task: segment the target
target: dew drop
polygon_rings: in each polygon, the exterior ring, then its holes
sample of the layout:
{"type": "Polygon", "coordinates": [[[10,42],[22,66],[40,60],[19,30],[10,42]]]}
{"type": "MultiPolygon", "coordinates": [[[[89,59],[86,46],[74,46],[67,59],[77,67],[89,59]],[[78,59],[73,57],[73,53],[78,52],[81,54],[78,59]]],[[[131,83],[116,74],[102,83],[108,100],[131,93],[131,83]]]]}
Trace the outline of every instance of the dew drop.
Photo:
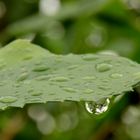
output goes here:
{"type": "Polygon", "coordinates": [[[18,98],[10,96],[6,96],[4,97],[0,97],[0,102],[5,103],[12,103],[18,100],[16,99],[18,98]]]}
{"type": "Polygon", "coordinates": [[[90,54],[86,55],[84,55],[83,54],[82,59],[88,61],[96,60],[98,57],[94,55],[90,54]]]}
{"type": "Polygon", "coordinates": [[[76,89],[68,87],[63,87],[63,91],[64,90],[68,92],[76,92],[76,89]]]}
{"type": "Polygon", "coordinates": [[[65,77],[56,77],[48,79],[51,81],[64,82],[69,80],[69,78],[65,77]]]}
{"type": "Polygon", "coordinates": [[[31,92],[31,95],[34,96],[39,96],[43,94],[42,92],[31,92]]]}
{"type": "Polygon", "coordinates": [[[17,80],[18,81],[22,81],[26,79],[27,79],[28,75],[28,74],[29,73],[25,72],[21,74],[17,80]]]}
{"type": "Polygon", "coordinates": [[[114,73],[110,75],[111,78],[116,79],[123,77],[123,75],[119,73],[114,73]]]}
{"type": "Polygon", "coordinates": [[[102,64],[98,64],[97,63],[96,68],[98,72],[102,72],[109,71],[112,67],[112,65],[110,64],[104,63],[100,63],[102,64]]]}
{"type": "Polygon", "coordinates": [[[49,69],[46,65],[40,65],[36,67],[33,69],[33,71],[38,72],[40,72],[45,71],[49,69]]]}
{"type": "Polygon", "coordinates": [[[85,107],[88,112],[92,114],[98,115],[103,113],[106,112],[109,106],[110,102],[111,101],[107,98],[103,103],[97,104],[94,102],[85,102],[85,107]]]}

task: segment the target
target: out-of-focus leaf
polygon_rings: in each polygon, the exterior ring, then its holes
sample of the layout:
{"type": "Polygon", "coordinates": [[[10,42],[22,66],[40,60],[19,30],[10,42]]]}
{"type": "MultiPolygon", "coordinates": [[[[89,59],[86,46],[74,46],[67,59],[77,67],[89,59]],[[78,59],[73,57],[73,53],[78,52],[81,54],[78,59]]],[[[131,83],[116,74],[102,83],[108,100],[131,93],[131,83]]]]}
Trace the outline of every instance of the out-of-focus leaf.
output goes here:
{"type": "Polygon", "coordinates": [[[28,17],[30,18],[23,19],[20,21],[18,21],[8,26],[6,30],[7,34],[13,36],[21,35],[32,32],[37,31],[44,31],[44,28],[49,28],[55,20],[65,20],[70,18],[79,17],[89,16],[93,14],[94,14],[102,9],[102,7],[106,5],[106,3],[110,0],[97,0],[93,1],[89,0],[88,1],[69,3],[68,4],[64,4],[60,10],[56,15],[51,17],[43,15],[38,14],[33,16],[28,17]]]}

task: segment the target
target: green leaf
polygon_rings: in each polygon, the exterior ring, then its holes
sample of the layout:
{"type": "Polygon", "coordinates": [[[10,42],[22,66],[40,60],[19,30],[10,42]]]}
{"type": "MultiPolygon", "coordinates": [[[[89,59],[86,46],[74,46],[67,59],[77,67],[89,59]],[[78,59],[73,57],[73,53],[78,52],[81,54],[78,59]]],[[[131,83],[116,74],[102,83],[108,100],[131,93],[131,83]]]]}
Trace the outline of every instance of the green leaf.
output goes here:
{"type": "Polygon", "coordinates": [[[23,40],[18,40],[11,43],[5,47],[0,50],[0,109],[4,109],[7,107],[22,107],[26,104],[31,103],[44,103],[48,101],[62,101],[67,100],[78,101],[82,100],[87,101],[93,101],[97,102],[102,99],[110,97],[114,95],[118,95],[122,94],[126,91],[131,91],[133,86],[139,82],[140,82],[140,65],[125,58],[112,55],[101,54],[95,55],[92,54],[78,55],[71,54],[67,55],[55,55],[40,47],[30,43],[29,41],[23,40]]]}

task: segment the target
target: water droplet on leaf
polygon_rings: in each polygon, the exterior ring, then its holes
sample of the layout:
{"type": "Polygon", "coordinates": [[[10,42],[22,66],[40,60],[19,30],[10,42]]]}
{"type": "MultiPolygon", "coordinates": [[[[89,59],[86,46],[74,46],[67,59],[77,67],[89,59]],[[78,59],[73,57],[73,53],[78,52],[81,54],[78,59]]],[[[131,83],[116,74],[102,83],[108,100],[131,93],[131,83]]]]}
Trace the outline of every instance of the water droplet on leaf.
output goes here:
{"type": "Polygon", "coordinates": [[[49,69],[46,65],[39,65],[33,69],[33,71],[38,72],[40,72],[45,71],[49,69]]]}
{"type": "Polygon", "coordinates": [[[21,74],[17,80],[18,81],[22,81],[26,79],[27,79],[28,75],[28,74],[29,73],[25,72],[21,74]]]}
{"type": "Polygon", "coordinates": [[[16,97],[8,96],[3,96],[5,97],[0,97],[0,102],[5,103],[12,103],[18,100],[17,99],[16,97]]]}
{"type": "Polygon", "coordinates": [[[124,76],[123,75],[119,73],[113,73],[115,74],[111,74],[110,77],[114,79],[120,78],[124,76]]]}
{"type": "Polygon", "coordinates": [[[100,63],[102,64],[98,64],[97,63],[96,68],[98,72],[102,72],[109,71],[112,67],[112,65],[110,64],[104,63],[100,63]]]}
{"type": "Polygon", "coordinates": [[[31,95],[34,96],[39,96],[43,94],[42,92],[31,92],[31,95]]]}
{"type": "Polygon", "coordinates": [[[64,90],[68,92],[76,92],[76,89],[67,87],[63,87],[63,91],[64,90]]]}
{"type": "Polygon", "coordinates": [[[48,79],[51,81],[64,82],[69,80],[69,78],[65,77],[56,77],[48,79]]]}
{"type": "Polygon", "coordinates": [[[47,75],[42,75],[37,77],[34,79],[40,81],[44,80],[48,80],[49,78],[49,76],[47,75]]]}

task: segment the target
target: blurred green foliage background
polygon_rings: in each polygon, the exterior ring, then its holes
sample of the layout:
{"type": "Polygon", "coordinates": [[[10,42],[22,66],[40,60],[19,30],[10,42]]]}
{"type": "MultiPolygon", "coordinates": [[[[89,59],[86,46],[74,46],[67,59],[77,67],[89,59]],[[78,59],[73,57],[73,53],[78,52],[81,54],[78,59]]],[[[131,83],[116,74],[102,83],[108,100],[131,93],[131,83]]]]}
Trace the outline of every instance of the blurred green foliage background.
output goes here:
{"type": "MultiPolygon", "coordinates": [[[[77,54],[94,53],[107,50],[114,51],[121,56],[128,57],[135,61],[140,62],[140,0],[0,0],[0,48],[12,41],[19,38],[28,39],[37,44],[50,51],[57,54],[64,54],[73,53],[77,54]]],[[[50,102],[44,105],[42,104],[28,105],[21,109],[15,108],[0,112],[0,140],[78,140],[140,140],[140,132],[139,134],[140,126],[140,116],[139,105],[132,106],[132,105],[122,107],[118,105],[111,110],[99,116],[95,116],[94,114],[89,114],[84,107],[84,103],[68,102],[52,103],[50,102]],[[113,115],[118,113],[117,118],[113,115]]]]}

